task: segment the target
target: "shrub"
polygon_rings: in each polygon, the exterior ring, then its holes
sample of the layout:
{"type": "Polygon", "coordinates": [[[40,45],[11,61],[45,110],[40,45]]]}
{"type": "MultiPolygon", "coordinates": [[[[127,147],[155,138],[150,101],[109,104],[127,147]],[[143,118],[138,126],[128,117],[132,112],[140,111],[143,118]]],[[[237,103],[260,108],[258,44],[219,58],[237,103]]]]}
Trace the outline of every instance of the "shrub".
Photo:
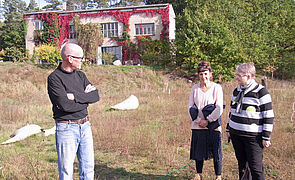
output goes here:
{"type": "Polygon", "coordinates": [[[56,46],[50,45],[42,45],[38,47],[37,47],[34,52],[33,58],[38,60],[44,62],[52,64],[57,65],[58,60],[62,60],[60,51],[56,46]]]}
{"type": "Polygon", "coordinates": [[[3,59],[5,55],[4,49],[3,48],[0,52],[0,60],[4,60],[3,59]]]}
{"type": "Polygon", "coordinates": [[[169,40],[164,38],[160,40],[152,40],[148,37],[137,37],[138,47],[138,52],[145,65],[161,65],[165,66],[170,65],[173,61],[174,56],[172,55],[176,53],[174,53],[172,47],[173,47],[171,42],[169,42],[169,40]]]}
{"type": "Polygon", "coordinates": [[[114,59],[114,54],[113,56],[112,52],[108,52],[110,53],[103,53],[102,58],[105,64],[112,64],[114,59]]]}
{"type": "Polygon", "coordinates": [[[15,47],[8,47],[6,48],[5,49],[5,53],[4,60],[8,61],[12,61],[15,62],[22,61],[20,60],[24,57],[24,53],[19,49],[15,47]]]}

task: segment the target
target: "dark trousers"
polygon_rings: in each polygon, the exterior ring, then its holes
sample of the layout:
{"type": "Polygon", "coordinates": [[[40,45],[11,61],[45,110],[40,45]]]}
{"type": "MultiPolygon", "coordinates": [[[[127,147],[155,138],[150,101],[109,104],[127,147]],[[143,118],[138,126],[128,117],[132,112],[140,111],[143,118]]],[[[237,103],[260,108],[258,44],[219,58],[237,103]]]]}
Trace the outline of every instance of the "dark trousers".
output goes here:
{"type": "Polygon", "coordinates": [[[253,137],[254,138],[239,136],[231,133],[230,135],[235,152],[236,157],[238,161],[239,171],[239,178],[240,180],[245,171],[246,166],[246,162],[248,162],[252,177],[253,180],[263,180],[265,179],[264,175],[262,162],[263,158],[263,151],[262,138],[261,136],[253,137]]]}
{"type": "MultiPolygon", "coordinates": [[[[222,160],[220,159],[218,160],[214,159],[214,170],[216,175],[221,175],[222,167],[222,160]]],[[[202,171],[204,162],[204,160],[197,160],[195,161],[196,163],[196,167],[197,173],[200,173],[201,175],[202,171]]]]}

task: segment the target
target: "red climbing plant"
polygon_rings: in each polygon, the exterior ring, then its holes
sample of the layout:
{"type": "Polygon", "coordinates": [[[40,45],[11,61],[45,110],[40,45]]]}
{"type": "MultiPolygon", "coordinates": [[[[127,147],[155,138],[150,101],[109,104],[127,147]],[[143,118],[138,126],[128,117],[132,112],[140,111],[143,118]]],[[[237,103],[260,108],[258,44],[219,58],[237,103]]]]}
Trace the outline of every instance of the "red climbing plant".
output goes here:
{"type": "Polygon", "coordinates": [[[41,30],[36,30],[36,40],[40,41],[43,43],[48,44],[57,45],[57,44],[59,37],[58,19],[58,15],[57,14],[53,12],[48,12],[50,13],[44,13],[35,15],[35,19],[38,19],[42,21],[43,23],[43,29],[41,30]]]}
{"type": "MultiPolygon", "coordinates": [[[[95,13],[81,13],[79,12],[62,16],[58,16],[58,23],[57,22],[56,13],[44,13],[35,15],[35,18],[41,19],[48,24],[48,31],[54,33],[53,35],[47,38],[48,42],[57,42],[58,46],[60,46],[66,42],[67,42],[70,28],[70,22],[76,14],[81,18],[88,18],[93,17],[93,18],[105,16],[112,16],[116,18],[119,22],[123,23],[124,27],[124,31],[128,34],[129,30],[129,19],[133,14],[144,13],[148,16],[151,14],[152,18],[156,14],[160,14],[162,21],[162,30],[160,36],[162,38],[168,37],[169,19],[169,6],[165,7],[167,8],[162,9],[160,8],[156,9],[140,10],[126,11],[122,11],[118,10],[105,12],[99,11],[95,13]],[[56,39],[56,33],[59,32],[59,37],[60,38],[56,39]],[[57,25],[58,24],[58,29],[57,25]]],[[[122,45],[123,53],[123,65],[127,59],[135,58],[131,52],[134,48],[135,44],[131,42],[131,41],[128,35],[124,37],[119,39],[114,39],[120,47],[122,45]]],[[[47,42],[43,38],[43,42],[47,42]]],[[[38,36],[40,37],[40,33],[38,36]]]]}

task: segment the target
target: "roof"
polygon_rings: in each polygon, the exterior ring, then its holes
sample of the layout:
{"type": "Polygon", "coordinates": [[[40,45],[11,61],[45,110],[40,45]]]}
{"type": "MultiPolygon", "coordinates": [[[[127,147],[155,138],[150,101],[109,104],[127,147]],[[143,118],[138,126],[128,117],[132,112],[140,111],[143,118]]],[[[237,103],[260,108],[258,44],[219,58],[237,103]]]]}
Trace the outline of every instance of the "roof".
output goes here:
{"type": "Polygon", "coordinates": [[[138,10],[149,9],[153,9],[164,8],[171,4],[165,3],[167,4],[160,4],[146,5],[134,6],[120,7],[102,8],[97,9],[81,10],[72,10],[66,11],[68,10],[63,10],[45,11],[34,12],[28,13],[24,13],[24,15],[32,15],[37,14],[48,13],[53,12],[59,14],[79,13],[88,13],[101,11],[105,12],[106,11],[117,11],[115,10],[128,11],[138,10]]]}

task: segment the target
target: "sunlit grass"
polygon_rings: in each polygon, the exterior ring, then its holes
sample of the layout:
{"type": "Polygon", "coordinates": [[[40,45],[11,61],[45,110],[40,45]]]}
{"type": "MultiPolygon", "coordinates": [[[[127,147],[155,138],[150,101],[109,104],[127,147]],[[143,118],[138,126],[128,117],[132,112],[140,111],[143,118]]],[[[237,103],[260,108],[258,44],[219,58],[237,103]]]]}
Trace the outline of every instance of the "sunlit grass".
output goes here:
{"type": "MultiPolygon", "coordinates": [[[[95,160],[95,179],[158,179],[172,172],[174,173],[164,179],[189,179],[193,177],[194,171],[194,164],[189,159],[189,155],[191,132],[190,128],[191,122],[187,112],[187,105],[190,89],[193,84],[184,79],[178,78],[171,78],[171,74],[164,75],[146,66],[88,66],[83,69],[90,81],[96,86],[100,93],[101,101],[89,106],[89,113],[94,138],[95,160]],[[129,97],[132,93],[138,97],[140,106],[137,110],[123,111],[108,110],[110,106],[114,105],[129,97]]],[[[46,129],[54,126],[51,107],[47,92],[47,77],[53,68],[24,64],[0,63],[0,142],[6,140],[17,129],[29,123],[37,124],[46,129]]],[[[294,173],[295,161],[295,129],[290,119],[292,112],[292,104],[295,100],[294,82],[278,81],[269,80],[267,87],[272,96],[275,113],[275,124],[272,136],[272,146],[264,151],[264,165],[281,179],[295,179],[294,173]]],[[[57,160],[54,135],[46,137],[41,134],[37,134],[22,141],[0,147],[0,166],[4,168],[0,169],[0,179],[57,179],[57,160]]],[[[231,144],[226,144],[226,137],[224,132],[228,116],[231,94],[237,83],[234,81],[222,84],[226,108],[222,116],[223,124],[222,142],[224,159],[223,166],[223,177],[230,180],[238,178],[238,169],[233,149],[231,144]]],[[[209,179],[214,179],[213,161],[205,161],[204,178],[209,179]]],[[[76,159],[74,178],[78,178],[78,165],[76,159]]],[[[266,179],[276,179],[273,175],[268,175],[266,179]]]]}

